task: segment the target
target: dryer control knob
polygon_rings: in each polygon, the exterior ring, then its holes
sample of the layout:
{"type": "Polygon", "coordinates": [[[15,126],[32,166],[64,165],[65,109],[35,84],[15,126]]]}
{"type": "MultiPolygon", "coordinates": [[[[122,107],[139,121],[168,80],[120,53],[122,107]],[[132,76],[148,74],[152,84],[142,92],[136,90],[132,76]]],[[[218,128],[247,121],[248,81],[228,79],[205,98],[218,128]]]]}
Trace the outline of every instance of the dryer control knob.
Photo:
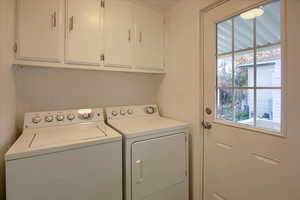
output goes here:
{"type": "Polygon", "coordinates": [[[40,116],[36,116],[32,118],[32,122],[35,124],[39,124],[37,123],[41,122],[41,117],[40,116]]]}
{"type": "Polygon", "coordinates": [[[112,113],[110,113],[114,116],[117,116],[118,114],[118,112],[116,111],[112,111],[112,113]]]}
{"type": "Polygon", "coordinates": [[[48,115],[45,117],[45,121],[48,122],[52,122],[53,120],[53,115],[48,115]]]}
{"type": "Polygon", "coordinates": [[[126,111],[124,110],[120,110],[120,114],[124,116],[126,113],[126,111]]]}
{"type": "Polygon", "coordinates": [[[75,119],[75,115],[71,113],[67,115],[67,119],[71,121],[75,119]]]}
{"type": "Polygon", "coordinates": [[[145,108],[145,111],[147,114],[151,114],[155,113],[155,108],[152,106],[148,106],[145,108]]]}
{"type": "Polygon", "coordinates": [[[63,114],[57,114],[56,118],[58,122],[59,121],[63,121],[65,117],[64,116],[63,114]]]}

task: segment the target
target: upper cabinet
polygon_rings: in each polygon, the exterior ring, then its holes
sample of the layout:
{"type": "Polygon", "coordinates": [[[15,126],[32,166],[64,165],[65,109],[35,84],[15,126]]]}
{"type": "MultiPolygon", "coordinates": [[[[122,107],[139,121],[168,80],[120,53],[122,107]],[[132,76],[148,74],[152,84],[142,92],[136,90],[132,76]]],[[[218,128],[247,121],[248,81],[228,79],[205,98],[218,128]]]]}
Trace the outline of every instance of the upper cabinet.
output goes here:
{"type": "Polygon", "coordinates": [[[62,61],[63,51],[63,40],[61,40],[63,36],[63,5],[60,0],[18,0],[17,9],[17,18],[16,16],[17,30],[16,39],[18,50],[16,55],[17,59],[28,60],[43,61],[54,62],[58,62],[62,61]]]}
{"type": "Polygon", "coordinates": [[[135,65],[137,68],[150,69],[163,69],[164,39],[164,20],[163,16],[159,13],[153,10],[146,7],[135,5],[135,14],[136,34],[135,59],[135,65]]]}
{"type": "Polygon", "coordinates": [[[103,70],[126,71],[159,73],[163,73],[164,35],[164,18],[162,14],[150,8],[133,3],[127,0],[21,0],[17,0],[17,48],[16,64],[43,66],[103,70]]]}
{"type": "Polygon", "coordinates": [[[101,29],[101,11],[102,13],[101,5],[101,1],[97,0],[66,0],[66,35],[65,58],[65,62],[68,63],[78,64],[95,65],[100,65],[101,61],[101,48],[102,44],[101,29]]]}
{"type": "Polygon", "coordinates": [[[135,41],[134,18],[133,11],[133,7],[131,3],[127,1],[121,0],[105,0],[104,29],[104,56],[105,54],[104,64],[105,66],[114,67],[125,67],[130,68],[133,64],[133,49],[135,41]]]}

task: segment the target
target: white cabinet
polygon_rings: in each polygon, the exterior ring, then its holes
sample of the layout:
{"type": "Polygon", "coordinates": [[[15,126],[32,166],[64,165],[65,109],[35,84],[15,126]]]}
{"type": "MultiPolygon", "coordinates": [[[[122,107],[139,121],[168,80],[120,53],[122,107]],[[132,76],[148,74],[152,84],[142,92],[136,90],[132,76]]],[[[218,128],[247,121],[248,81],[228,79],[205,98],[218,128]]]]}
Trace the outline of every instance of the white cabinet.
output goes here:
{"type": "Polygon", "coordinates": [[[163,58],[164,50],[163,52],[164,47],[163,42],[164,44],[164,19],[162,15],[154,10],[150,8],[145,7],[136,5],[135,8],[135,14],[136,34],[135,57],[135,67],[139,68],[148,69],[158,69],[158,70],[163,68],[163,58]]]}
{"type": "Polygon", "coordinates": [[[97,0],[67,0],[66,4],[67,8],[66,21],[66,34],[65,59],[66,63],[82,64],[91,65],[100,65],[101,59],[101,10],[101,1],[97,0]]]}
{"type": "Polygon", "coordinates": [[[132,4],[128,1],[124,0],[105,0],[104,29],[104,50],[105,58],[104,65],[110,67],[126,67],[130,68],[133,63],[133,58],[134,34],[134,27],[133,8],[132,4]]]}
{"type": "Polygon", "coordinates": [[[58,62],[62,61],[63,53],[63,10],[63,2],[60,0],[17,0],[17,29],[16,40],[18,48],[17,55],[17,59],[24,60],[58,62]]]}
{"type": "Polygon", "coordinates": [[[148,72],[160,73],[163,72],[164,36],[164,31],[163,16],[159,13],[150,8],[132,2],[128,0],[28,0],[17,0],[17,39],[18,49],[15,63],[24,66],[38,66],[101,70],[148,72]]]}

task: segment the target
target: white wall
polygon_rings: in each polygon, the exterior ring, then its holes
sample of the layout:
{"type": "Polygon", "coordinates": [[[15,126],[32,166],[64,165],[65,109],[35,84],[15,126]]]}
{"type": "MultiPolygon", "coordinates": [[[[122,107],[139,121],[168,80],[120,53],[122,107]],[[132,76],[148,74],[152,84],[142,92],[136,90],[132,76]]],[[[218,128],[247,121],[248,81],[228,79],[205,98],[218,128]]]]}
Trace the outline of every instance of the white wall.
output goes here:
{"type": "Polygon", "coordinates": [[[13,48],[14,28],[13,24],[14,10],[14,0],[0,0],[0,34],[1,38],[0,45],[0,200],[4,199],[4,154],[7,150],[10,144],[14,141],[15,137],[16,130],[15,121],[16,105],[15,92],[15,85],[13,73],[11,66],[13,55],[12,46],[13,48]]]}
{"type": "Polygon", "coordinates": [[[142,74],[115,72],[107,72],[76,70],[57,69],[25,67],[16,69],[18,109],[18,125],[22,126],[24,112],[28,112],[52,110],[94,107],[102,107],[114,105],[120,105],[143,104],[156,103],[157,95],[157,91],[163,77],[163,75],[142,74]]]}
{"type": "Polygon", "coordinates": [[[163,81],[159,90],[158,101],[164,115],[174,118],[186,121],[191,123],[192,132],[191,133],[192,143],[191,152],[192,168],[191,181],[192,185],[191,189],[193,200],[201,200],[201,194],[202,184],[201,182],[202,174],[201,174],[203,147],[202,133],[200,131],[200,122],[202,119],[202,106],[202,95],[199,87],[201,80],[199,65],[199,33],[199,11],[203,8],[214,1],[212,0],[181,0],[167,12],[166,29],[166,68],[167,74],[163,81]]]}

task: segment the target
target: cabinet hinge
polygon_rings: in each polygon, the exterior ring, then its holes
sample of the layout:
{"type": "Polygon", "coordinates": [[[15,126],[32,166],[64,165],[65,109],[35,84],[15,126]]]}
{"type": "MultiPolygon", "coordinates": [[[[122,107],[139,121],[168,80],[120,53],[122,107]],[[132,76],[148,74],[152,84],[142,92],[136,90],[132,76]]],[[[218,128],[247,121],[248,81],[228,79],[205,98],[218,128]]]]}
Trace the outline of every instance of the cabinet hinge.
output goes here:
{"type": "Polygon", "coordinates": [[[105,0],[101,0],[101,7],[104,8],[105,8],[105,0]]]}
{"type": "Polygon", "coordinates": [[[105,60],[105,55],[103,54],[100,55],[100,60],[103,61],[105,60]]]}
{"type": "Polygon", "coordinates": [[[18,47],[17,43],[15,43],[13,47],[13,51],[16,53],[17,53],[18,47]]]}

